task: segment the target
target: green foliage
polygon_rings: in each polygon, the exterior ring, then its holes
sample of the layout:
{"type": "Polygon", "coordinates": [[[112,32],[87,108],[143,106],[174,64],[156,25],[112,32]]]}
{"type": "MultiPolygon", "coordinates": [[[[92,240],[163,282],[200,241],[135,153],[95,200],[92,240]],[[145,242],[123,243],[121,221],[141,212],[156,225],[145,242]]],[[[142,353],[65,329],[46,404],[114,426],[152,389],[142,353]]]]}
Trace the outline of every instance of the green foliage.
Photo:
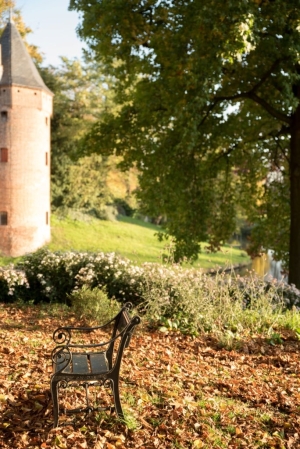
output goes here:
{"type": "Polygon", "coordinates": [[[22,298],[28,297],[28,291],[29,285],[26,277],[23,272],[16,270],[12,264],[11,266],[4,268],[0,268],[0,298],[1,302],[8,303],[15,302],[22,298]]]}
{"type": "MultiPolygon", "coordinates": [[[[221,277],[208,275],[197,269],[185,269],[176,265],[165,267],[159,264],[145,263],[139,267],[113,253],[76,253],[72,252],[62,253],[52,253],[47,250],[41,250],[34,254],[27,256],[19,266],[24,271],[32,292],[37,291],[37,296],[41,301],[44,297],[49,301],[57,301],[64,302],[67,296],[74,290],[84,286],[106,288],[107,293],[110,298],[114,297],[120,301],[131,300],[135,305],[143,303],[147,310],[151,304],[152,316],[158,315],[173,318],[180,314],[184,319],[186,315],[193,315],[194,311],[193,297],[198,301],[203,297],[205,301],[220,301],[223,308],[224,298],[231,304],[231,298],[243,308],[255,307],[258,301],[262,305],[261,298],[272,298],[278,304],[285,292],[286,304],[289,308],[298,304],[298,290],[285,284],[267,283],[263,280],[242,278],[226,277],[224,272],[221,277]],[[219,294],[215,296],[215,288],[219,288],[219,294]]],[[[270,304],[267,299],[266,307],[270,304]]]]}
{"type": "Polygon", "coordinates": [[[64,186],[65,192],[63,203],[64,207],[72,209],[84,211],[88,213],[92,213],[98,218],[106,218],[105,209],[106,209],[106,205],[112,201],[109,189],[107,185],[107,178],[108,168],[106,163],[101,156],[95,154],[88,157],[79,158],[78,162],[70,166],[69,171],[69,175],[64,186]]]}
{"type": "Polygon", "coordinates": [[[283,342],[283,341],[280,334],[276,332],[275,332],[271,334],[269,340],[269,344],[274,346],[275,345],[282,344],[283,342]]]}
{"type": "Polygon", "coordinates": [[[43,67],[41,70],[44,81],[54,94],[54,111],[51,128],[52,162],[51,166],[52,182],[52,203],[54,208],[65,207],[79,207],[87,210],[91,207],[102,208],[108,198],[106,182],[107,170],[105,160],[99,156],[89,156],[75,163],[84,151],[82,139],[105,108],[109,109],[112,103],[109,87],[111,83],[110,79],[102,74],[101,65],[88,61],[82,63],[77,60],[69,60],[63,56],[60,67],[43,67]]]}
{"type": "Polygon", "coordinates": [[[114,198],[113,203],[117,208],[118,210],[122,212],[121,216],[122,215],[130,217],[134,216],[135,210],[135,209],[131,207],[131,206],[125,199],[121,198],[114,198]]]}
{"type": "Polygon", "coordinates": [[[80,257],[76,258],[74,254],[70,253],[63,257],[58,253],[54,253],[43,249],[28,255],[19,263],[18,268],[24,271],[27,280],[29,285],[30,293],[30,298],[34,303],[45,302],[55,302],[68,303],[68,295],[72,292],[76,285],[76,281],[75,276],[79,271],[86,264],[86,260],[80,257]]]}
{"type": "Polygon", "coordinates": [[[275,248],[272,257],[276,260],[280,260],[284,262],[284,266],[287,267],[289,256],[287,249],[289,245],[289,193],[288,189],[289,185],[288,181],[284,183],[279,179],[272,181],[272,185],[263,192],[263,197],[261,203],[252,207],[251,212],[252,222],[257,224],[252,228],[251,237],[251,241],[248,250],[252,255],[261,253],[262,248],[275,248]],[[276,234],[273,232],[274,228],[273,226],[274,222],[278,222],[276,234]]]}
{"type": "Polygon", "coordinates": [[[251,277],[243,278],[221,272],[213,276],[196,269],[185,269],[177,265],[164,266],[157,264],[146,263],[139,267],[113,253],[52,253],[46,249],[26,257],[17,270],[12,268],[0,271],[0,286],[4,301],[13,301],[20,300],[38,302],[57,302],[74,306],[76,313],[90,319],[109,313],[116,314],[115,299],[120,303],[131,301],[148,319],[150,324],[164,331],[178,331],[190,335],[196,335],[200,332],[213,332],[227,341],[226,345],[236,344],[239,334],[248,331],[269,333],[271,345],[280,341],[276,333],[276,326],[288,326],[297,331],[300,326],[298,308],[300,304],[300,291],[286,284],[251,277]]]}
{"type": "Polygon", "coordinates": [[[256,226],[251,249],[255,252],[266,246],[287,263],[290,258],[290,280],[300,287],[300,272],[298,263],[300,251],[300,191],[297,172],[300,162],[299,116],[300,112],[300,72],[299,67],[300,35],[299,29],[300,13],[298,0],[283,0],[242,2],[238,0],[223,3],[221,8],[217,8],[215,0],[178,2],[168,1],[152,2],[125,0],[114,2],[103,0],[70,0],[70,8],[83,14],[79,34],[89,45],[91,54],[104,62],[107,73],[115,77],[116,100],[120,104],[117,113],[106,113],[102,121],[94,124],[86,144],[90,150],[108,154],[115,152],[124,155],[124,167],[136,163],[141,172],[139,196],[146,215],[168,217],[165,225],[167,232],[175,238],[178,258],[198,254],[200,240],[209,241],[213,250],[234,231],[236,212],[243,206],[249,220],[256,226]]]}
{"type": "Polygon", "coordinates": [[[213,277],[190,270],[183,271],[173,268],[162,272],[155,267],[151,267],[151,282],[147,282],[143,290],[143,296],[145,301],[142,305],[152,323],[160,327],[161,331],[175,330],[192,335],[197,335],[200,331],[212,332],[226,340],[226,346],[237,342],[239,333],[247,331],[271,332],[283,318],[286,307],[292,307],[296,298],[289,286],[273,283],[268,283],[255,277],[241,278],[232,274],[230,276],[220,273],[213,277]]]}
{"type": "Polygon", "coordinates": [[[91,289],[85,286],[83,286],[80,290],[75,290],[70,294],[69,299],[76,316],[81,319],[83,318],[89,321],[97,321],[98,325],[104,324],[114,317],[119,312],[120,308],[118,303],[108,298],[105,290],[97,288],[91,289]]]}
{"type": "Polygon", "coordinates": [[[129,300],[137,303],[141,302],[141,288],[142,281],[140,268],[133,265],[127,260],[120,257],[113,253],[106,254],[102,253],[90,254],[92,253],[77,253],[73,252],[63,253],[58,252],[54,253],[43,249],[27,256],[19,263],[18,268],[24,271],[30,290],[30,298],[34,303],[45,302],[60,302],[70,305],[70,295],[73,291],[81,288],[87,286],[92,289],[105,287],[109,297],[117,299],[118,301],[125,302],[129,300]]]}
{"type": "Polygon", "coordinates": [[[66,215],[69,209],[90,213],[101,218],[106,218],[106,206],[114,203],[114,195],[124,195],[124,201],[135,203],[132,199],[132,184],[136,184],[130,180],[132,171],[122,175],[121,192],[109,178],[115,177],[120,171],[117,158],[92,154],[86,155],[84,138],[96,121],[101,119],[104,111],[114,111],[114,104],[111,86],[112,82],[111,77],[103,75],[103,69],[102,65],[88,59],[83,63],[77,60],[70,60],[64,57],[59,67],[42,67],[41,71],[45,82],[54,94],[54,112],[51,124],[51,136],[52,156],[51,171],[52,181],[51,185],[52,207],[60,213],[66,215]]]}

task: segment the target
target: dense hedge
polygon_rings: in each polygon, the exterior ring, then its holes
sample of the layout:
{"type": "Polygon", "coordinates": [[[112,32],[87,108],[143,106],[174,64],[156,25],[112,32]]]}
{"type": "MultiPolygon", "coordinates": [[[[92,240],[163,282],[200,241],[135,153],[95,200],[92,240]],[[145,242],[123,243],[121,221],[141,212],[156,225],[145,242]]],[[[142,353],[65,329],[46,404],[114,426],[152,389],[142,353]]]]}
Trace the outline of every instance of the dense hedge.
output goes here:
{"type": "Polygon", "coordinates": [[[73,252],[61,253],[53,253],[47,250],[41,250],[24,258],[21,264],[0,269],[0,302],[13,302],[20,299],[24,301],[68,303],[70,294],[84,286],[105,288],[109,298],[115,298],[121,302],[130,300],[135,306],[151,298],[156,298],[164,306],[166,313],[180,309],[182,300],[186,296],[192,297],[205,296],[212,301],[216,296],[220,297],[224,294],[229,295],[233,298],[244,297],[245,307],[259,296],[263,295],[271,290],[271,296],[275,302],[284,301],[287,308],[300,306],[300,291],[292,286],[272,280],[267,282],[258,278],[221,275],[214,277],[195,269],[184,269],[176,265],[168,267],[157,264],[146,263],[139,267],[134,265],[128,260],[120,257],[114,253],[77,253],[73,252]]]}

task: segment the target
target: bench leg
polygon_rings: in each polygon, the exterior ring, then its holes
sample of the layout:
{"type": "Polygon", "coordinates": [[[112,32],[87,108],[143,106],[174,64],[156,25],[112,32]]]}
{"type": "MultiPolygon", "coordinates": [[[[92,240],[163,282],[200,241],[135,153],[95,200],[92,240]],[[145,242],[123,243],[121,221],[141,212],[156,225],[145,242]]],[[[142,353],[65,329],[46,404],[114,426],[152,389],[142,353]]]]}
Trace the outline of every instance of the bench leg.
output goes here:
{"type": "Polygon", "coordinates": [[[51,391],[53,406],[53,411],[54,421],[53,428],[57,427],[59,418],[59,411],[58,392],[58,383],[60,382],[53,380],[51,380],[51,391]]]}
{"type": "Polygon", "coordinates": [[[111,385],[113,393],[116,413],[119,419],[124,420],[124,415],[121,404],[119,392],[119,383],[118,379],[115,380],[111,379],[111,385]]]}

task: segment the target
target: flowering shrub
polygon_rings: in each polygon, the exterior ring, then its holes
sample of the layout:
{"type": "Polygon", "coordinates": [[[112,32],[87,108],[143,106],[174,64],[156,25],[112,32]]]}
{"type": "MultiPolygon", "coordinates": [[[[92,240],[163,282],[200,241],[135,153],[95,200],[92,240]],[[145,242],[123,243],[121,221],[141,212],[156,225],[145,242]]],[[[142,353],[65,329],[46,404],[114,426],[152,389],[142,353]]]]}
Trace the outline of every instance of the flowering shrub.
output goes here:
{"type": "Polygon", "coordinates": [[[0,268],[0,298],[1,302],[14,302],[17,298],[21,297],[25,298],[28,292],[29,286],[27,279],[24,273],[15,269],[11,266],[7,268],[0,268]]]}
{"type": "Polygon", "coordinates": [[[154,323],[194,334],[201,330],[213,330],[216,326],[235,329],[239,326],[247,326],[252,319],[254,327],[259,325],[262,316],[268,316],[267,321],[272,323],[276,314],[286,309],[295,310],[300,306],[300,291],[293,286],[271,280],[266,281],[250,275],[242,278],[233,272],[230,276],[221,271],[213,276],[196,269],[185,269],[177,265],[167,266],[150,263],[146,263],[139,267],[132,264],[129,260],[122,258],[114,253],[53,253],[47,250],[42,250],[24,258],[16,269],[0,270],[0,294],[3,301],[20,299],[27,300],[65,303],[71,305],[70,297],[83,289],[104,289],[108,298],[113,298],[122,303],[130,301],[154,323]]]}
{"type": "Polygon", "coordinates": [[[53,302],[68,303],[67,299],[67,295],[71,293],[76,286],[76,276],[80,269],[85,266],[88,262],[85,254],[69,252],[67,253],[53,253],[47,250],[41,250],[26,256],[18,266],[19,269],[23,270],[27,279],[30,288],[31,298],[35,303],[44,302],[53,302]]]}
{"type": "Polygon", "coordinates": [[[30,287],[31,293],[31,298],[36,303],[43,301],[50,302],[61,302],[68,303],[68,297],[72,291],[80,289],[84,286],[88,286],[92,289],[96,287],[105,287],[109,297],[122,301],[132,300],[135,304],[141,302],[141,289],[139,288],[142,284],[142,269],[138,267],[133,266],[130,261],[122,258],[113,253],[103,254],[105,253],[78,253],[74,252],[62,253],[52,253],[47,250],[41,250],[24,258],[23,262],[17,266],[24,271],[30,287]]]}

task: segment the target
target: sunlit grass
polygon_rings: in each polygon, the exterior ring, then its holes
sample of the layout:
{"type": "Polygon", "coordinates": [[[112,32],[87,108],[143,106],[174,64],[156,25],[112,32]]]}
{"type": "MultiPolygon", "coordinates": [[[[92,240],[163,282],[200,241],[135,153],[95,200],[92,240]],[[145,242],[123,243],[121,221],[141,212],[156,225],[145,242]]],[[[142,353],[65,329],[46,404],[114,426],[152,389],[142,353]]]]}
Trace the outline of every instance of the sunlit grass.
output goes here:
{"type": "Polygon", "coordinates": [[[54,216],[52,223],[52,241],[48,248],[53,251],[62,250],[69,250],[99,252],[114,252],[138,263],[147,261],[152,262],[159,262],[161,259],[161,254],[163,250],[163,244],[158,241],[154,234],[157,229],[154,225],[135,220],[109,221],[93,219],[89,222],[77,221],[69,219],[59,220],[54,216]]]}
{"type": "MultiPolygon", "coordinates": [[[[110,252],[115,252],[137,263],[150,262],[162,262],[162,255],[168,253],[169,242],[160,242],[155,234],[162,229],[158,226],[134,218],[126,217],[122,217],[116,221],[108,221],[93,219],[87,222],[68,219],[60,220],[55,216],[52,217],[52,241],[48,248],[53,251],[59,251],[70,250],[99,252],[97,251],[110,252]]],[[[222,247],[220,252],[208,254],[205,250],[205,244],[202,245],[204,251],[200,254],[195,266],[209,269],[218,266],[242,264],[249,262],[247,254],[239,249],[228,246],[222,247]]]]}
{"type": "MultiPolygon", "coordinates": [[[[115,221],[106,221],[93,218],[87,216],[86,220],[76,220],[69,218],[60,219],[56,215],[52,215],[51,225],[52,227],[52,239],[48,247],[51,251],[63,251],[114,252],[127,258],[133,262],[139,264],[146,262],[161,263],[164,254],[168,254],[170,245],[168,242],[160,242],[155,234],[162,229],[158,226],[134,218],[126,217],[122,217],[115,221]]],[[[195,266],[200,268],[208,269],[227,266],[251,263],[246,253],[238,248],[227,246],[222,247],[220,252],[214,253],[206,253],[205,248],[206,244],[204,243],[200,254],[195,266]]],[[[0,265],[6,265],[14,262],[14,258],[0,257],[0,265]]]]}

